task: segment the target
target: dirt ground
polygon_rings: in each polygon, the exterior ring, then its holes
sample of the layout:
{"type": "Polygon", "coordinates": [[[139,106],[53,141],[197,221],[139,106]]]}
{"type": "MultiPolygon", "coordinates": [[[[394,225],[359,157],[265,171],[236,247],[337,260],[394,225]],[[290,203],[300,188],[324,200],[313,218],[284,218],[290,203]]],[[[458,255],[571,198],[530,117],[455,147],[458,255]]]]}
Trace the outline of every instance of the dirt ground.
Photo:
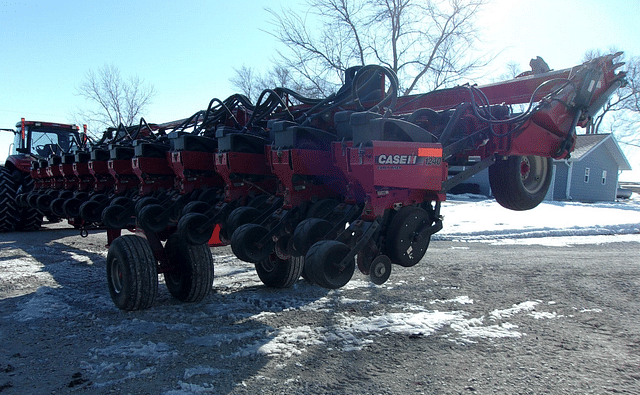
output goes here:
{"type": "Polygon", "coordinates": [[[342,290],[329,291],[300,280],[293,288],[282,290],[264,288],[251,265],[235,259],[227,247],[213,249],[216,273],[212,293],[199,304],[182,304],[172,299],[162,283],[154,306],[144,311],[122,312],[114,306],[107,289],[105,261],[106,234],[98,231],[83,239],[73,230],[60,228],[31,233],[0,233],[0,393],[4,394],[185,394],[200,393],[233,394],[567,394],[640,393],[640,261],[637,241],[555,247],[443,241],[433,241],[425,259],[413,268],[394,267],[389,282],[375,287],[360,273],[342,290]]]}

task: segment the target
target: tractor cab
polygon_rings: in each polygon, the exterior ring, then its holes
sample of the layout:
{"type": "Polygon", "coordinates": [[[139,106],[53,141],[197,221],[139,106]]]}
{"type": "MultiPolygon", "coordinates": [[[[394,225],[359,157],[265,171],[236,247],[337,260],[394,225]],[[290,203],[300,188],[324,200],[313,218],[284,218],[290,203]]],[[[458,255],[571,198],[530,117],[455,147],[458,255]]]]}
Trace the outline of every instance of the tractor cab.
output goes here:
{"type": "Polygon", "coordinates": [[[45,158],[51,155],[58,155],[64,152],[68,152],[78,147],[80,142],[79,127],[75,125],[42,122],[28,121],[23,120],[17,123],[16,126],[12,155],[28,154],[34,157],[45,158]]]}

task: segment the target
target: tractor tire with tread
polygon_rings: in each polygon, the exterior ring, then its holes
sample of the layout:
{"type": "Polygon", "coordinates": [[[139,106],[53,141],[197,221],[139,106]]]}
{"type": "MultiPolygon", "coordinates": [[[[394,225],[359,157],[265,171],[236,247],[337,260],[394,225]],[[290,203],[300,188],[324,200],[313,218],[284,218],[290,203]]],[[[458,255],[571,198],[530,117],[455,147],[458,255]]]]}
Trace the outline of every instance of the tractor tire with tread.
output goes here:
{"type": "Polygon", "coordinates": [[[492,192],[497,202],[505,208],[518,211],[528,210],[536,207],[544,200],[551,183],[553,167],[553,163],[551,158],[535,156],[510,156],[506,159],[498,160],[489,167],[489,180],[492,192]]]}
{"type": "Polygon", "coordinates": [[[171,265],[174,270],[163,274],[167,288],[172,296],[176,299],[182,302],[193,303],[202,301],[210,293],[214,279],[214,261],[209,247],[205,244],[195,245],[191,245],[184,240],[176,233],[170,236],[165,245],[164,249],[171,265]]]}
{"type": "Polygon", "coordinates": [[[156,297],[158,289],[157,262],[152,250],[147,240],[137,235],[124,235],[115,239],[109,249],[107,257],[107,279],[110,295],[115,304],[119,309],[129,311],[146,309],[152,305],[156,297]]]}

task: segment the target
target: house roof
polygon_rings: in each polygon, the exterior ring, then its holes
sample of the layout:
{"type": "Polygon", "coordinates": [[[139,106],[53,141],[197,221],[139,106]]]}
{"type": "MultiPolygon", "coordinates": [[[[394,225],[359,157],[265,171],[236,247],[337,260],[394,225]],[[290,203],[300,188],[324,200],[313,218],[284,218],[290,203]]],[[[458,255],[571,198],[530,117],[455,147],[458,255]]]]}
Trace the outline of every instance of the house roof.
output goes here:
{"type": "Polygon", "coordinates": [[[584,135],[576,135],[576,144],[574,150],[571,154],[570,161],[579,161],[587,156],[597,148],[603,144],[615,160],[621,170],[632,170],[631,166],[619,146],[612,134],[588,134],[584,135]]]}

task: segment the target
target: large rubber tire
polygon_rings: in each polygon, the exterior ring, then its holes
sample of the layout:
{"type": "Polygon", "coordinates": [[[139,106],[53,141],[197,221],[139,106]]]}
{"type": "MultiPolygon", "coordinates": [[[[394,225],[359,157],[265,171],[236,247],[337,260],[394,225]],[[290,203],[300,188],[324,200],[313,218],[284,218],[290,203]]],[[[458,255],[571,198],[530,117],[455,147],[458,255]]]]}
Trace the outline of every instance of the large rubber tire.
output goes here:
{"type": "MultiPolygon", "coordinates": [[[[28,205],[24,205],[18,209],[20,220],[16,225],[16,230],[23,231],[35,231],[40,229],[43,222],[43,213],[36,209],[28,207],[28,205]]],[[[25,196],[24,195],[32,190],[33,190],[34,182],[30,177],[23,181],[22,185],[19,185],[17,189],[17,194],[25,196]]]]}
{"type": "Polygon", "coordinates": [[[107,278],[109,290],[112,300],[119,309],[129,311],[145,309],[150,307],[153,303],[157,294],[158,287],[157,262],[147,240],[139,236],[133,235],[125,235],[115,239],[111,245],[107,257],[107,278]]]}
{"type": "Polygon", "coordinates": [[[386,241],[387,239],[386,248],[387,254],[392,262],[404,267],[410,267],[415,265],[423,258],[430,243],[430,236],[418,241],[414,239],[416,232],[422,229],[426,226],[430,226],[432,222],[429,215],[424,209],[414,206],[407,206],[398,211],[391,220],[387,232],[386,241]]]}
{"type": "Polygon", "coordinates": [[[10,232],[15,230],[20,218],[15,199],[17,187],[16,183],[9,169],[0,166],[0,232],[10,232]]]}
{"type": "Polygon", "coordinates": [[[489,182],[496,201],[505,208],[518,211],[529,210],[539,205],[544,199],[551,183],[553,167],[552,159],[538,156],[511,156],[504,160],[499,160],[489,167],[489,182]]]}
{"type": "Polygon", "coordinates": [[[182,302],[200,302],[210,293],[214,279],[214,262],[210,249],[206,244],[196,245],[191,245],[182,239],[179,235],[174,233],[168,239],[165,245],[164,249],[169,262],[173,269],[172,271],[164,273],[164,277],[167,288],[173,297],[182,302]]]}
{"type": "Polygon", "coordinates": [[[26,207],[20,210],[20,222],[16,225],[16,230],[25,231],[35,231],[40,229],[43,222],[43,214],[38,210],[26,207]]]}
{"type": "Polygon", "coordinates": [[[351,259],[343,269],[337,266],[350,251],[349,247],[343,243],[333,240],[323,240],[314,244],[309,250],[305,258],[305,264],[307,273],[311,281],[322,287],[330,289],[337,289],[342,287],[348,283],[354,274],[355,268],[355,260],[351,259]]]}
{"type": "Polygon", "coordinates": [[[304,266],[304,257],[292,257],[286,260],[281,259],[276,256],[276,254],[271,254],[268,258],[259,262],[255,263],[256,271],[260,279],[267,287],[278,288],[289,288],[293,286],[301,276],[304,266]]]}

